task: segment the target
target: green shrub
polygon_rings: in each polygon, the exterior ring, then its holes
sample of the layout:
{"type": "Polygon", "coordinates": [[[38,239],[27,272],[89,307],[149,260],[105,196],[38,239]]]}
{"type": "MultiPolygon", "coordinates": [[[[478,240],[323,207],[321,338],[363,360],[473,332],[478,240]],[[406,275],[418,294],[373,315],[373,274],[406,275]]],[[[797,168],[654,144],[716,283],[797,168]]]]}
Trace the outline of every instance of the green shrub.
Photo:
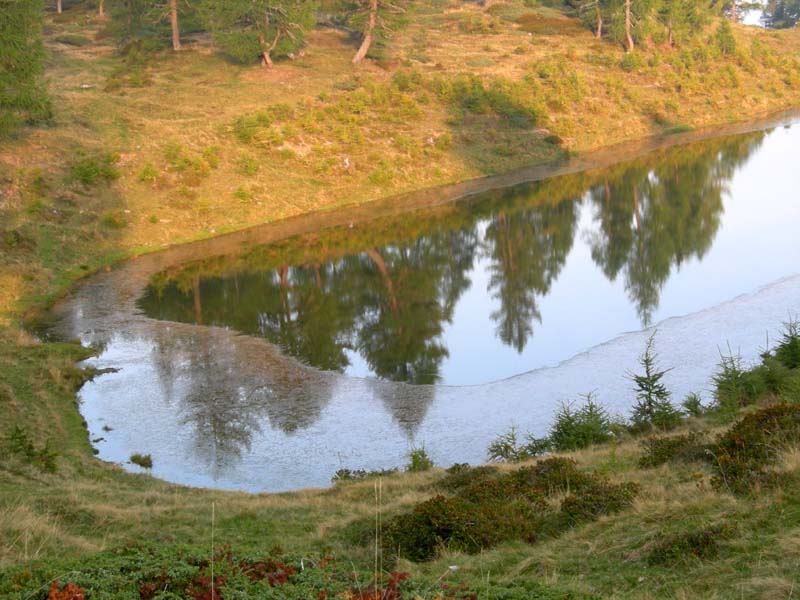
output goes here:
{"type": "Polygon", "coordinates": [[[29,434],[25,428],[15,425],[7,435],[4,446],[5,453],[13,455],[27,463],[32,465],[45,472],[54,473],[57,471],[57,464],[58,452],[51,447],[49,440],[41,447],[37,447],[35,443],[31,440],[29,434]]]}
{"type": "Polygon", "coordinates": [[[644,353],[639,357],[639,363],[645,372],[638,374],[629,372],[629,376],[635,385],[636,401],[631,414],[632,429],[636,431],[643,431],[654,427],[666,430],[676,427],[681,421],[682,417],[680,411],[673,406],[670,399],[672,395],[662,381],[663,377],[670,370],[658,370],[657,365],[657,356],[654,349],[656,332],[654,332],[648,339],[644,353]]]}
{"type": "Polygon", "coordinates": [[[488,466],[471,467],[465,464],[456,464],[446,470],[447,475],[441,480],[436,485],[449,492],[457,492],[477,482],[482,482],[499,477],[499,471],[496,467],[488,466]]]}
{"type": "Polygon", "coordinates": [[[791,320],[784,324],[784,329],[781,340],[774,352],[774,356],[778,360],[786,367],[790,369],[796,369],[800,368],[800,323],[796,320],[791,320]]]}
{"type": "Polygon", "coordinates": [[[723,56],[730,56],[735,54],[736,50],[736,40],[729,22],[723,18],[720,22],[715,33],[714,41],[717,48],[723,56]]]}
{"type": "Polygon", "coordinates": [[[715,473],[711,484],[717,489],[725,489],[737,494],[751,493],[758,484],[769,484],[775,479],[769,468],[786,445],[800,443],[800,405],[781,403],[769,406],[746,415],[718,438],[713,451],[713,465],[715,473]]]}
{"type": "Polygon", "coordinates": [[[762,377],[763,370],[745,370],[742,365],[741,357],[730,352],[722,356],[717,372],[713,377],[715,388],[715,411],[722,416],[735,416],[741,407],[747,406],[752,404],[767,391],[767,387],[762,377]]]}
{"type": "Polygon", "coordinates": [[[597,481],[596,477],[579,470],[576,462],[572,459],[560,457],[553,457],[539,461],[533,467],[523,467],[507,476],[516,482],[519,487],[528,489],[533,493],[543,496],[555,496],[563,493],[576,492],[589,488],[597,481]]]}
{"type": "Polygon", "coordinates": [[[474,553],[497,542],[497,529],[475,505],[460,498],[449,498],[439,495],[418,505],[409,513],[397,516],[385,524],[383,540],[385,549],[398,555],[416,561],[424,561],[433,558],[439,548],[444,547],[474,553]]]}
{"type": "Polygon", "coordinates": [[[572,403],[562,403],[557,413],[549,434],[549,440],[554,450],[561,451],[566,451],[585,448],[591,445],[607,442],[614,436],[614,424],[606,409],[594,401],[592,394],[587,394],[585,398],[583,405],[576,410],[572,403]]]}
{"type": "Polygon", "coordinates": [[[601,516],[616,513],[630,506],[640,489],[637,483],[614,484],[603,482],[597,482],[590,486],[582,488],[579,493],[571,493],[561,502],[561,516],[567,525],[573,526],[586,522],[595,520],[601,516]]]}
{"type": "Polygon", "coordinates": [[[139,453],[135,453],[130,456],[130,462],[143,468],[147,469],[151,469],[153,466],[152,456],[149,454],[144,455],[139,453]]]}
{"type": "Polygon", "coordinates": [[[428,455],[424,447],[412,449],[409,454],[409,462],[406,466],[406,471],[411,472],[421,472],[431,470],[434,466],[434,462],[428,455]]]}
{"type": "Polygon", "coordinates": [[[237,162],[238,172],[247,176],[253,176],[258,173],[260,166],[258,159],[251,155],[247,154],[241,154],[237,162]]]}
{"type": "Polygon", "coordinates": [[[620,64],[620,66],[624,71],[629,72],[633,71],[642,67],[644,63],[641,55],[637,52],[627,52],[624,56],[620,64]]]}
{"type": "Polygon", "coordinates": [[[140,172],[138,176],[138,180],[143,183],[150,183],[152,184],[157,182],[159,174],[157,169],[151,162],[147,162],[144,166],[140,172]]]}
{"type": "Polygon", "coordinates": [[[503,434],[490,444],[487,451],[490,462],[518,462],[537,457],[551,450],[551,444],[549,440],[536,438],[529,434],[525,435],[524,442],[519,440],[516,427],[512,426],[508,432],[503,434]]]}
{"type": "Polygon", "coordinates": [[[106,212],[100,217],[100,224],[110,229],[124,229],[127,225],[127,221],[123,215],[115,212],[106,212]]]}
{"type": "Polygon", "coordinates": [[[108,154],[84,156],[70,167],[71,179],[87,186],[93,185],[101,181],[111,181],[120,177],[120,173],[115,166],[119,159],[118,155],[108,154]]]}
{"type": "Polygon", "coordinates": [[[699,417],[705,414],[706,410],[702,403],[702,400],[699,394],[693,392],[688,394],[681,405],[687,415],[691,417],[699,417]]]}
{"type": "Polygon", "coordinates": [[[647,561],[650,565],[661,565],[671,567],[697,559],[713,559],[719,554],[719,542],[731,537],[734,531],[732,527],[726,524],[714,524],[695,530],[670,535],[660,534],[655,541],[655,545],[648,554],[647,561]]]}
{"type": "Polygon", "coordinates": [[[364,470],[343,469],[336,470],[336,472],[330,481],[335,484],[339,483],[357,481],[388,476],[395,474],[399,471],[395,468],[391,469],[372,470],[368,471],[364,470]]]}
{"type": "Polygon", "coordinates": [[[710,453],[709,445],[705,444],[701,435],[694,432],[686,434],[666,437],[650,437],[642,441],[640,445],[644,452],[638,461],[639,466],[646,468],[656,467],[672,461],[684,462],[708,460],[710,453]]]}

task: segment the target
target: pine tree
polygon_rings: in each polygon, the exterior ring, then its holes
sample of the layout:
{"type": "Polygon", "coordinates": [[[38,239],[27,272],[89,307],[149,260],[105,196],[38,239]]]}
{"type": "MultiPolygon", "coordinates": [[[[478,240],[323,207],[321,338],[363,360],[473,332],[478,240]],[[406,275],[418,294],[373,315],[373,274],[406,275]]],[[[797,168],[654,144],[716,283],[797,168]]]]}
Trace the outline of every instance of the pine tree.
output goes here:
{"type": "Polygon", "coordinates": [[[360,45],[352,61],[354,65],[362,62],[369,52],[374,42],[386,40],[392,33],[406,24],[408,11],[412,8],[413,0],[395,0],[391,2],[384,0],[345,0],[339,4],[339,12],[343,17],[346,25],[361,32],[362,36],[360,45]]]}
{"type": "Polygon", "coordinates": [[[204,0],[199,6],[200,13],[211,31],[215,41],[225,53],[239,62],[246,63],[260,59],[263,65],[267,67],[273,66],[273,58],[288,55],[298,50],[304,44],[306,32],[314,26],[317,0],[227,0],[221,3],[217,0],[204,0]]]}
{"type": "Polygon", "coordinates": [[[0,133],[7,131],[21,121],[31,123],[47,119],[52,115],[52,107],[43,82],[43,66],[44,50],[42,41],[41,30],[44,7],[42,0],[2,0],[0,4],[0,133]]]}
{"type": "Polygon", "coordinates": [[[633,428],[637,430],[647,429],[654,427],[661,429],[673,429],[681,420],[681,412],[673,406],[670,400],[671,394],[661,379],[672,369],[659,370],[657,366],[657,356],[654,349],[656,332],[654,332],[648,340],[645,351],[639,358],[639,363],[644,370],[643,374],[628,374],[635,384],[636,397],[637,401],[632,410],[631,419],[633,428]]]}

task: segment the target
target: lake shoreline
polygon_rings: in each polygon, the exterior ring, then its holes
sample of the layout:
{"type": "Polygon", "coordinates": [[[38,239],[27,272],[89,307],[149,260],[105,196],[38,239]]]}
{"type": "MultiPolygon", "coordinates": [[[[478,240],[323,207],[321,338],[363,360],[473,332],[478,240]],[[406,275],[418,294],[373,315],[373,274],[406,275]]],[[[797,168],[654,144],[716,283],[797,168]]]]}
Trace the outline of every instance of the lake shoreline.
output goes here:
{"type": "Polygon", "coordinates": [[[266,243],[301,233],[308,233],[315,228],[326,228],[344,224],[366,221],[390,214],[405,213],[458,201],[487,190],[546,179],[605,167],[652,152],[694,142],[740,134],[787,125],[800,120],[800,107],[794,106],[778,111],[771,111],[755,117],[679,133],[650,135],[575,154],[571,157],[550,160],[498,174],[485,176],[461,182],[447,183],[428,188],[328,208],[312,210],[273,221],[255,222],[229,231],[176,241],[159,247],[135,248],[109,258],[101,257],[93,269],[79,273],[45,299],[27,307],[19,315],[27,328],[67,295],[72,287],[102,270],[108,270],[128,261],[152,254],[192,254],[203,251],[204,246],[218,244],[221,238],[230,239],[235,246],[241,244],[236,237],[247,243],[266,243]],[[258,235],[263,231],[267,232],[267,240],[258,235]]]}

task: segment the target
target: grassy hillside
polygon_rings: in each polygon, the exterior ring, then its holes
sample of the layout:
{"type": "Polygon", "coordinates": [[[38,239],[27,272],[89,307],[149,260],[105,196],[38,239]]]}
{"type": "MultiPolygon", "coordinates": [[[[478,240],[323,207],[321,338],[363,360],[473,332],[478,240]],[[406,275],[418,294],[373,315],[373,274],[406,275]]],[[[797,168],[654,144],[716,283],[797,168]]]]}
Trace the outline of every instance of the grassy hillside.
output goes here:
{"type": "MultiPolygon", "coordinates": [[[[156,598],[158,590],[209,598],[211,563],[228,578],[224,597],[307,597],[396,598],[399,584],[404,597],[503,598],[790,598],[795,592],[800,551],[799,454],[791,444],[768,459],[780,478],[755,482],[752,494],[714,488],[714,463],[678,460],[650,469],[639,465],[641,439],[623,435],[616,443],[570,454],[584,478],[607,478],[610,485],[635,483],[636,494],[596,520],[564,521],[562,502],[578,489],[541,493],[542,527],[531,539],[495,540],[488,549],[471,555],[455,542],[427,562],[396,561],[386,547],[376,568],[375,519],[386,522],[437,495],[459,498],[442,470],[384,477],[376,507],[375,479],[289,494],[255,495],[188,489],[129,473],[94,459],[74,393],[89,375],[73,366],[88,352],[74,344],[39,344],[20,328],[25,313],[45,305],[81,276],[129,256],[255,224],[499,172],[629,140],[736,121],[797,105],[800,86],[800,34],[734,26],[737,51],[724,57],[713,44],[714,26],[691,48],[643,48],[632,59],[559,12],[513,0],[485,8],[469,3],[443,3],[418,14],[377,58],[356,69],[350,63],[354,44],[340,32],[321,28],[311,34],[305,54],[270,71],[234,66],[214,54],[204,38],[188,39],[185,52],[119,57],[105,33],[106,24],[78,5],[47,22],[48,78],[57,113],[48,127],[26,129],[0,144],[0,442],[0,597],[46,598],[53,579],[75,582],[96,597],[156,598]],[[209,564],[213,535],[213,546],[231,545],[209,564]],[[391,583],[392,570],[411,574],[408,581],[391,583]],[[381,592],[368,586],[379,577],[381,592]]],[[[730,426],[717,414],[686,421],[675,434],[701,430],[706,445],[730,426]]],[[[748,404],[797,399],[794,387],[765,387],[748,404]]]]}

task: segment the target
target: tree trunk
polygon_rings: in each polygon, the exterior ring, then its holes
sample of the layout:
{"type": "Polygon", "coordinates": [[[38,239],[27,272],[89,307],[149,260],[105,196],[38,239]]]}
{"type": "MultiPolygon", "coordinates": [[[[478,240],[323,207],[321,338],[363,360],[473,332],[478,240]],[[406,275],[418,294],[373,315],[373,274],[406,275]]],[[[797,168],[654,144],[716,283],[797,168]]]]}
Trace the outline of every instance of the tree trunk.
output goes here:
{"type": "Polygon", "coordinates": [[[105,18],[104,5],[104,0],[99,0],[98,15],[99,18],[103,19],[105,18]]]}
{"type": "Polygon", "coordinates": [[[203,324],[203,313],[200,286],[200,278],[198,274],[192,277],[195,318],[196,324],[201,325],[203,324]]]}
{"type": "Polygon", "coordinates": [[[378,0],[370,0],[370,11],[367,25],[362,43],[352,61],[353,64],[358,64],[362,62],[366,56],[370,48],[373,38],[373,32],[376,25],[378,8],[378,0]]]}
{"type": "Polygon", "coordinates": [[[178,16],[177,0],[170,0],[170,18],[172,33],[173,50],[177,51],[181,49],[180,34],[178,16]]]}
{"type": "Polygon", "coordinates": [[[627,51],[630,52],[634,50],[634,42],[631,31],[632,25],[631,20],[631,4],[632,0],[626,0],[625,5],[625,26],[627,42],[627,51]]]}
{"type": "Polygon", "coordinates": [[[397,312],[398,306],[398,302],[395,294],[394,287],[387,265],[378,251],[377,248],[367,249],[366,253],[376,266],[383,280],[389,296],[390,306],[393,312],[397,312]]]}
{"type": "Polygon", "coordinates": [[[58,0],[56,1],[57,9],[57,13],[60,14],[62,13],[62,0],[58,0]]]}
{"type": "Polygon", "coordinates": [[[267,68],[271,68],[275,65],[274,64],[272,60],[271,61],[270,50],[264,50],[262,54],[262,66],[263,66],[267,68]]]}
{"type": "Polygon", "coordinates": [[[737,4],[736,0],[731,0],[731,19],[734,23],[738,21],[737,8],[737,4]]]}
{"type": "Polygon", "coordinates": [[[602,38],[603,28],[603,20],[602,15],[598,9],[597,19],[596,36],[597,40],[602,38]]]}

